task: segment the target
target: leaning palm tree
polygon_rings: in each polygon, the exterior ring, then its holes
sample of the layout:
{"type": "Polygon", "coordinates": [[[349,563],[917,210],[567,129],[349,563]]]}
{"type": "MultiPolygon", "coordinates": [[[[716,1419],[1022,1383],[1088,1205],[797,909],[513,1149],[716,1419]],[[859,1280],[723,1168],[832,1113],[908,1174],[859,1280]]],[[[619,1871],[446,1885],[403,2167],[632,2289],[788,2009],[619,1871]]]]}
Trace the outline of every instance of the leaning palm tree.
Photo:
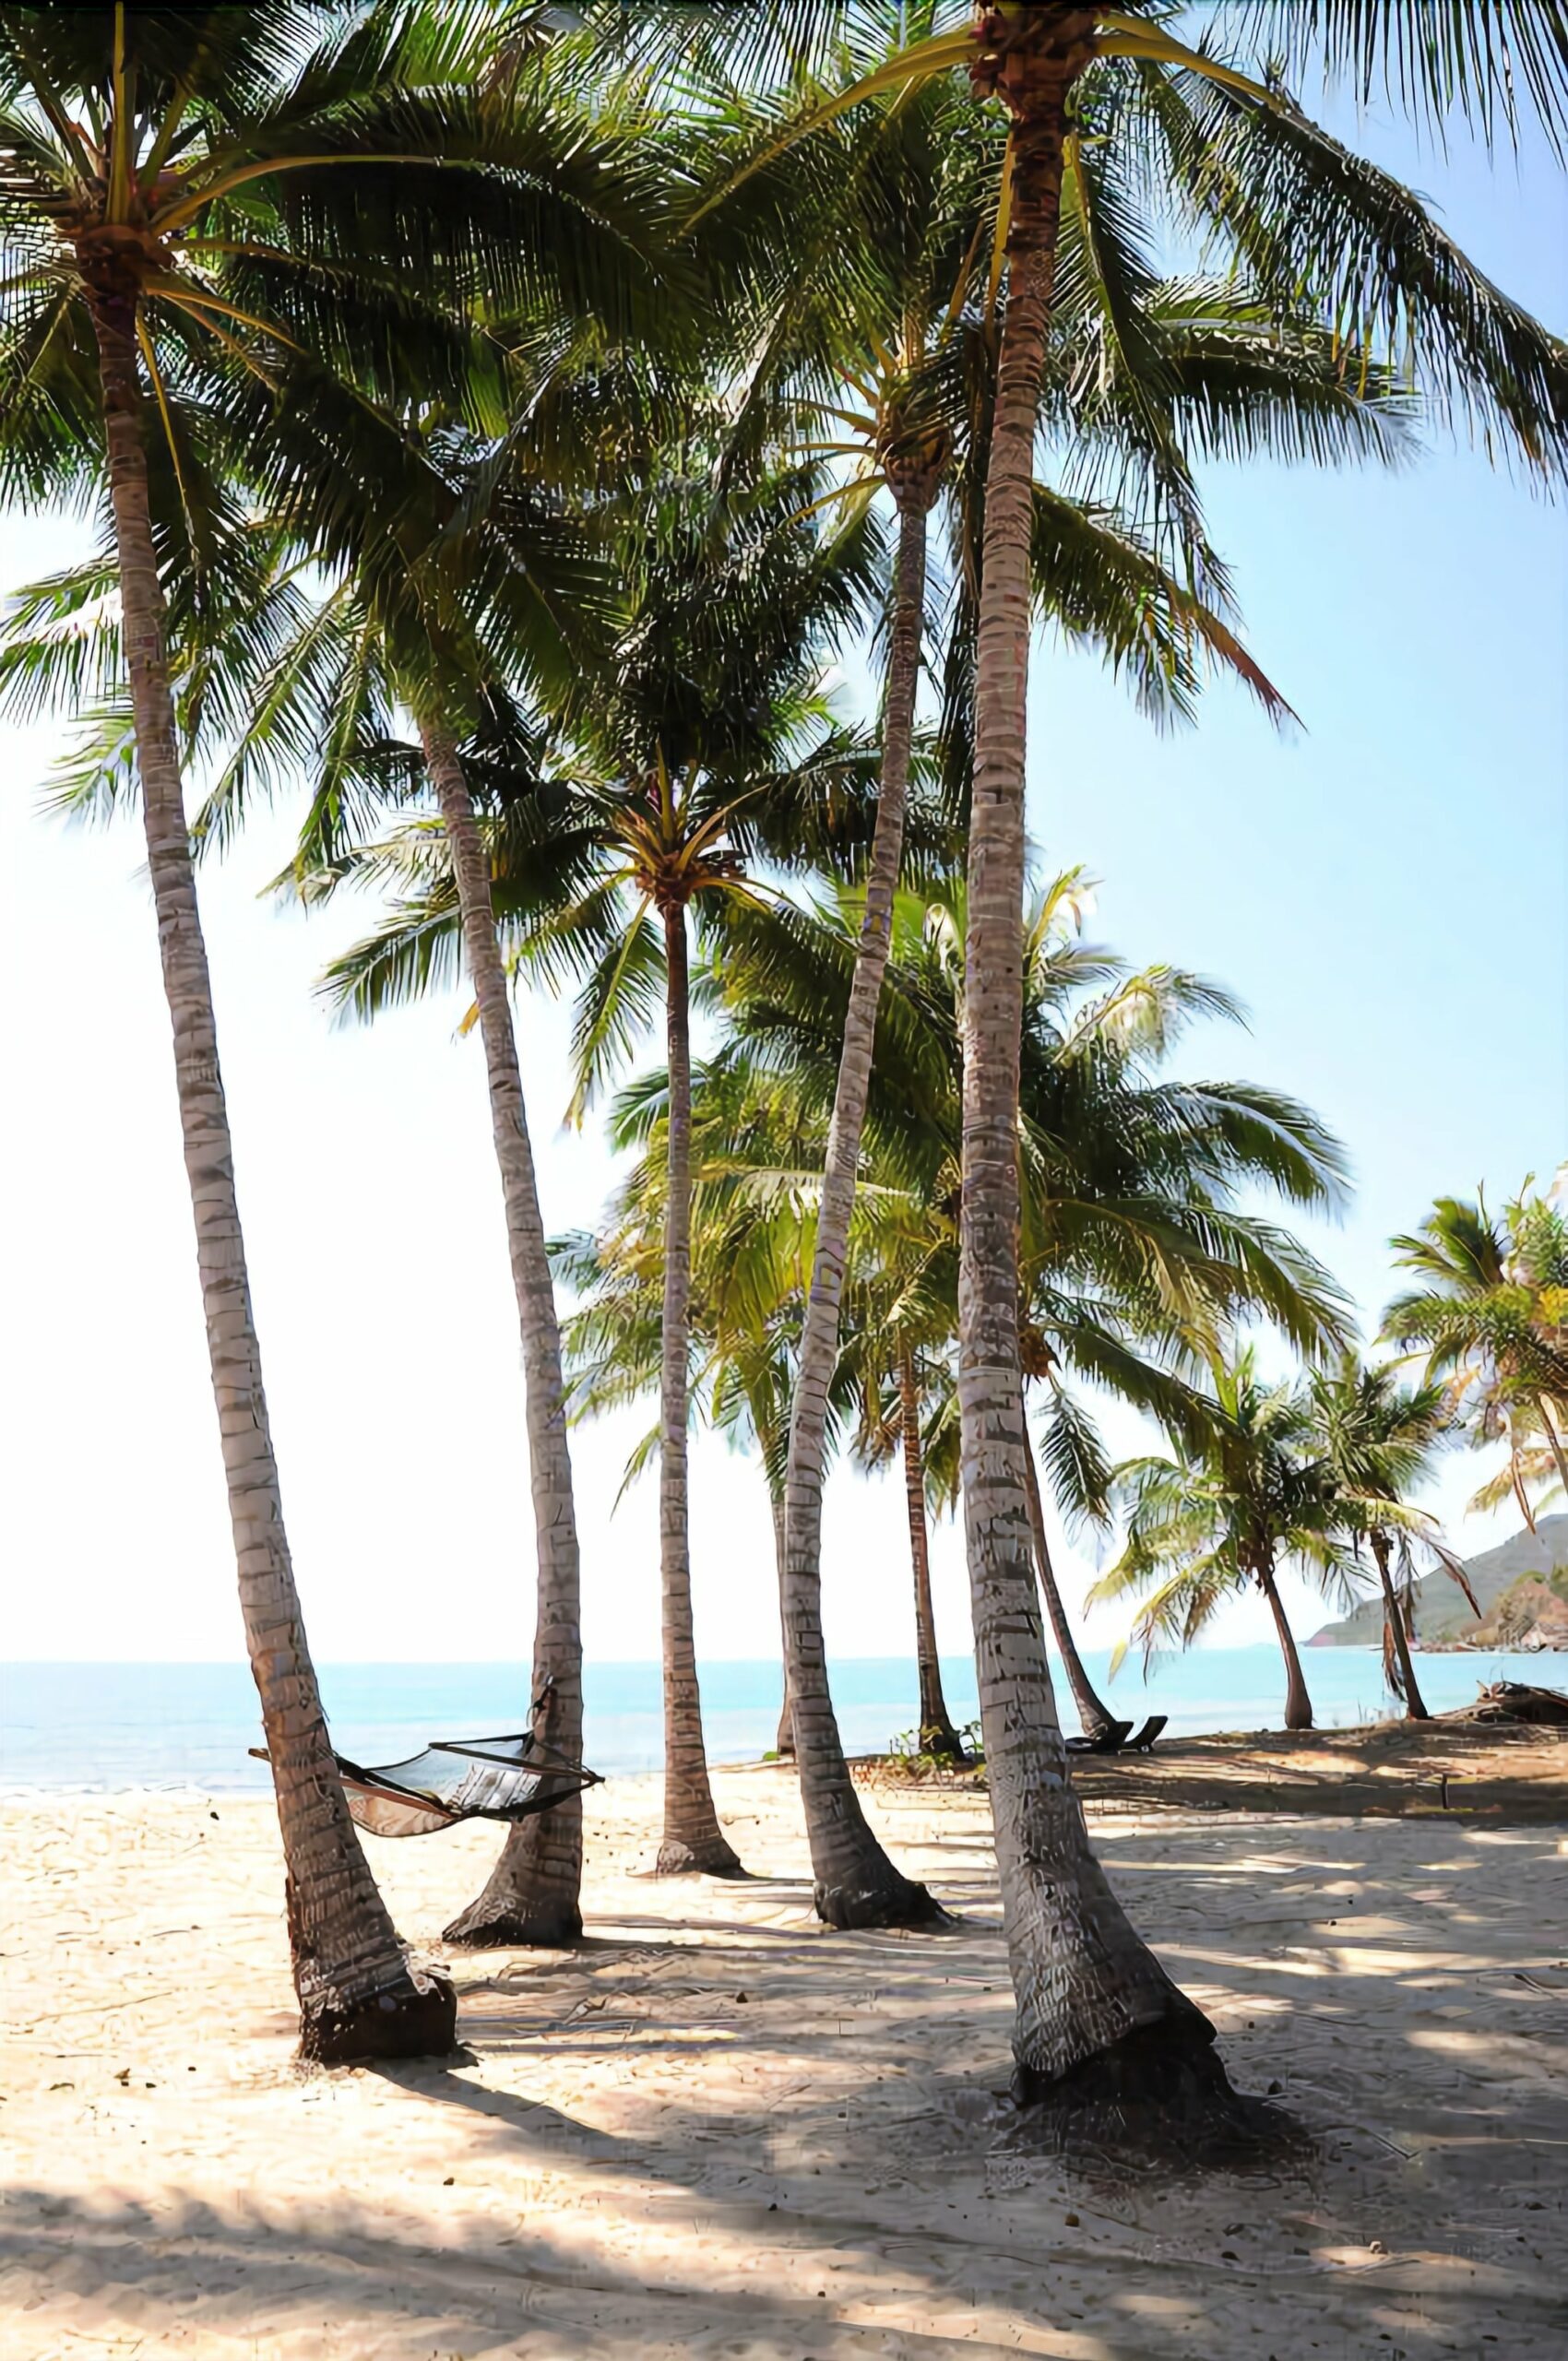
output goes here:
{"type": "Polygon", "coordinates": [[[1384,1336],[1409,1350],[1424,1350],[1428,1377],[1444,1380],[1451,1406],[1480,1443],[1507,1440],[1512,1487],[1531,1519],[1525,1477],[1529,1442],[1544,1443],[1559,1482],[1568,1481],[1568,1219],[1552,1198],[1531,1194],[1528,1182],[1498,1220],[1489,1212],[1482,1191],[1474,1202],[1440,1198],[1419,1233],[1393,1240],[1399,1263],[1418,1275],[1418,1284],[1396,1299],[1384,1317],[1384,1336]]]}
{"type": "MultiPolygon", "coordinates": [[[[442,415],[504,427],[509,393],[479,309],[514,306],[509,334],[529,350],[521,308],[547,303],[552,325],[647,326],[661,205],[644,154],[606,114],[591,120],[575,73],[516,74],[481,102],[476,91],[485,53],[408,18],[401,35],[419,90],[393,93],[400,53],[391,24],[366,23],[309,62],[299,102],[256,128],[257,156],[300,174],[312,203],[326,166],[366,245],[358,279],[279,243],[228,243],[222,208],[192,216],[193,282],[148,281],[149,296],[195,307],[248,374],[208,398],[208,430],[261,494],[262,516],[210,508],[189,445],[190,388],[165,374],[155,381],[180,531],[164,534],[165,661],[184,744],[221,772],[191,832],[198,848],[223,849],[256,792],[315,772],[307,840],[336,844],[371,812],[410,792],[410,767],[434,785],[454,860],[483,1034],[523,1341],[540,1572],[534,1693],[548,1688],[555,1744],[579,1751],[581,1690],[576,1536],[560,1392],[559,1346],[505,989],[459,742],[496,682],[560,659],[564,623],[584,610],[583,536],[525,495],[474,528],[469,481],[480,454],[442,415]],[[348,169],[372,136],[378,102],[399,140],[427,140],[406,162],[458,184],[483,167],[468,263],[439,243],[444,197],[412,238],[433,293],[374,245],[404,202],[377,154],[350,184],[348,169]],[[308,314],[308,345],[293,316],[323,267],[337,307],[308,314]],[[505,624],[499,649],[475,637],[478,607],[505,624]],[[505,256],[477,267],[472,242],[505,235],[505,256]],[[397,728],[410,712],[419,722],[418,750],[398,747],[397,728]],[[393,371],[400,337],[418,358],[415,378],[393,371]],[[256,277],[229,290],[246,308],[220,300],[225,269],[256,277]],[[307,592],[312,558],[327,570],[321,595],[307,592]]],[[[122,634],[96,611],[105,586],[101,563],[56,578],[20,604],[4,662],[14,694],[51,682],[77,703],[94,680],[101,694],[66,787],[76,804],[111,799],[123,783],[133,725],[115,693],[122,634]]],[[[579,1930],[580,1803],[574,1798],[514,1831],[481,1902],[448,1932],[466,1940],[565,1941],[579,1930]]],[[[184,150],[192,129],[177,77],[164,129],[184,150]]],[[[317,235],[339,239],[344,224],[328,207],[317,235]]],[[[153,18],[200,13],[139,11],[138,41],[153,18]]]]}
{"type": "Polygon", "coordinates": [[[1183,1439],[1174,1454],[1130,1460],[1115,1470],[1114,1485],[1127,1519],[1123,1554],[1088,1594],[1091,1605],[1143,1599],[1130,1636],[1149,1660],[1162,1641],[1191,1644],[1227,1599],[1254,1585],[1269,1606],[1287,1674],[1286,1728],[1312,1728],[1313,1710],[1299,1652],[1277,1581],[1287,1564],[1299,1565],[1344,1605],[1355,1597],[1354,1560],[1342,1538],[1336,1474],[1317,1445],[1312,1400],[1301,1385],[1263,1382],[1249,1348],[1214,1365],[1209,1428],[1201,1440],[1183,1439]]]}
{"type": "MultiPolygon", "coordinates": [[[[770,152],[881,89],[903,89],[929,77],[966,71],[978,95],[1000,100],[1009,121],[1004,304],[988,462],[977,647],[965,1077],[962,1357],[968,1543],[1002,1884],[1020,2015],[1015,2043],[1020,2091],[1042,2095],[1075,2074],[1116,2086],[1131,2058],[1158,2075],[1176,2112],[1205,2093],[1223,2110],[1229,2090],[1209,2049],[1213,2029],[1172,1987],[1109,1893],[1064,1784],[1046,1657],[1032,1611],[1017,1334],[1019,958],[1034,446],[1063,219],[1125,172],[1168,193],[1179,213],[1214,219],[1270,286],[1292,302],[1305,285],[1326,311],[1404,345],[1438,399],[1456,393],[1532,462],[1560,466],[1568,438],[1568,365],[1561,347],[1495,293],[1394,182],[1348,156],[1272,89],[1176,38],[1161,0],[1051,0],[1038,6],[1001,0],[837,89],[809,89],[770,152]]],[[[1353,0],[1320,0],[1329,41],[1376,52],[1396,20],[1353,0]]],[[[1533,101],[1559,107],[1568,84],[1568,47],[1538,27],[1526,33],[1533,101]]],[[[1456,50],[1414,39],[1410,53],[1423,89],[1439,89],[1456,50]]],[[[766,56],[767,32],[799,14],[780,6],[742,38],[766,56]]],[[[866,14],[846,0],[812,15],[835,32],[866,14]]],[[[1490,19],[1480,51],[1496,61],[1501,30],[1490,19]]]]}
{"type": "MultiPolygon", "coordinates": [[[[488,554],[453,528],[465,481],[449,463],[409,466],[398,502],[366,501],[343,540],[337,577],[311,605],[260,682],[230,760],[197,821],[204,840],[222,841],[237,825],[246,800],[275,769],[300,771],[299,748],[310,749],[313,793],[288,886],[309,881],[313,864],[335,858],[377,813],[424,796],[436,807],[482,1046],[521,1342],[537,1572],[537,1596],[530,1695],[545,1698],[550,1743],[570,1759],[581,1753],[583,1712],[578,1538],[565,1418],[561,1339],[505,963],[496,935],[488,854],[469,775],[482,776],[488,733],[510,708],[495,684],[506,670],[499,650],[472,628],[456,627],[442,575],[459,564],[471,582],[488,554]],[[432,516],[426,546],[419,547],[409,523],[419,493],[432,516]],[[398,516],[400,564],[383,556],[383,514],[398,516]]],[[[581,1934],[582,1808],[576,1796],[513,1828],[480,1895],[445,1929],[446,1940],[478,1946],[571,1943],[581,1934]]],[[[537,568],[522,575],[516,520],[492,566],[493,606],[505,606],[515,574],[526,588],[525,655],[552,668],[565,658],[561,622],[573,611],[564,584],[540,599],[537,568]]],[[[566,536],[569,563],[582,587],[583,552],[566,536]]]]}
{"type": "MultiPolygon", "coordinates": [[[[1002,235],[1010,200],[1003,136],[944,77],[879,91],[876,64],[852,38],[842,61],[861,72],[853,114],[822,107],[794,173],[765,172],[758,211],[792,260],[766,281],[766,315],[734,432],[811,431],[844,470],[832,498],[861,504],[885,490],[897,510],[898,561],[889,632],[878,822],[843,1038],[793,1417],[786,1522],[790,1625],[811,1679],[820,1579],[823,1405],[836,1354],[856,1169],[899,848],[928,592],[932,518],[949,511],[953,582],[941,670],[965,795],[986,457],[994,410],[1002,235]]],[[[1203,541],[1188,455],[1220,446],[1342,454],[1396,447],[1403,417],[1369,355],[1348,372],[1311,321],[1210,281],[1159,283],[1121,225],[1079,216],[1067,224],[1068,279],[1040,391],[1040,414],[1080,494],[1033,482],[1035,583],[1044,614],[1129,671],[1155,712],[1185,709],[1204,658],[1232,670],[1275,708],[1279,701],[1210,599],[1223,599],[1224,574],[1203,541]],[[1176,529],[1149,541],[1094,493],[1102,472],[1112,491],[1129,468],[1146,474],[1176,529]]],[[[820,1888],[835,1916],[851,1890],[860,1914],[896,1917],[909,1892],[866,1828],[837,1752],[825,1699],[812,1699],[813,1748],[802,1762],[820,1888]]],[[[756,132],[754,120],[721,109],[716,176],[756,132]]],[[[929,32],[940,11],[928,5],[900,18],[899,40],[929,32]]],[[[1040,1578],[1053,1597],[1048,1553],[1040,1578]]]]}
{"type": "Polygon", "coordinates": [[[1384,1600],[1384,1659],[1385,1678],[1411,1720],[1431,1718],[1417,1679],[1410,1643],[1414,1544],[1423,1544],[1459,1584],[1479,1615],[1479,1611],[1461,1565],[1444,1545],[1435,1518],[1411,1504],[1407,1496],[1426,1478],[1447,1422],[1443,1387],[1433,1382],[1414,1389],[1402,1384],[1391,1365],[1364,1365],[1352,1352],[1332,1370],[1315,1371],[1310,1383],[1317,1447],[1336,1486],[1337,1522],[1355,1549],[1368,1546],[1376,1566],[1384,1600]]]}
{"type": "Polygon", "coordinates": [[[375,1888],[348,1814],[326,1731],[286,1539],[234,1185],[232,1154],[183,799],[181,737],[171,688],[162,556],[180,545],[196,579],[213,572],[213,546],[233,516],[226,480],[267,452],[281,372],[344,359],[373,392],[468,398],[462,381],[472,348],[460,312],[488,275],[505,281],[552,204],[574,215],[593,180],[592,136],[578,115],[567,128],[539,101],[493,106],[456,77],[416,86],[419,61],[435,54],[416,11],[371,11],[320,36],[314,13],[274,5],[239,11],[169,7],[0,11],[0,92],[6,156],[0,207],[8,295],[0,342],[0,482],[6,497],[45,504],[97,488],[107,493],[129,719],[174,1042],[176,1081],[248,1646],[277,1791],[303,2051],[315,2058],[418,2053],[450,2047],[455,2006],[447,1979],[410,1966],[375,1888]]]}

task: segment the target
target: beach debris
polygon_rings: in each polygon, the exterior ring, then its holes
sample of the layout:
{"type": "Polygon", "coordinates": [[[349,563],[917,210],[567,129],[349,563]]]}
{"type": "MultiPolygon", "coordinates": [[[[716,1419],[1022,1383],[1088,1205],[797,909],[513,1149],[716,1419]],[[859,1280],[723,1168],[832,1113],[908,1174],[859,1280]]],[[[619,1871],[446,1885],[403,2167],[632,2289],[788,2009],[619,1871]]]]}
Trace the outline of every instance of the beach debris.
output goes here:
{"type": "Polygon", "coordinates": [[[1437,1717],[1443,1720],[1523,1724],[1568,1727],[1568,1692],[1504,1679],[1481,1685],[1474,1703],[1437,1717]]]}

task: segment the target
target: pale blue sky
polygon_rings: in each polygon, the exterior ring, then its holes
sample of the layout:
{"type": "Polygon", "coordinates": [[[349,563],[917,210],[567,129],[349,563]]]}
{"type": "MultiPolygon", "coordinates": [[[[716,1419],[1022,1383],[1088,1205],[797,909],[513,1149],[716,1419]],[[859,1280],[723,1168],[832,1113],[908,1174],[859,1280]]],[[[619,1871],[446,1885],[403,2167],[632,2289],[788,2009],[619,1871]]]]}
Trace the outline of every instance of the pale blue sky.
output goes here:
{"type": "MultiPolygon", "coordinates": [[[[1360,1189],[1346,1224],[1313,1240],[1374,1321],[1390,1279],[1385,1240],[1442,1190],[1508,1192],[1568,1152],[1568,577],[1562,517],[1469,453],[1443,451],[1400,477],[1219,472],[1208,487],[1215,538],[1233,564],[1252,646],[1303,717],[1304,731],[1280,742],[1238,694],[1215,692],[1195,731],[1159,740],[1087,661],[1045,649],[1035,669],[1029,825],[1046,860],[1087,861],[1105,881],[1094,932],[1134,957],[1179,960],[1224,979],[1252,1008],[1251,1037],[1212,1029],[1192,1042],[1183,1068],[1265,1079],[1309,1099],[1347,1138],[1360,1189]]],[[[295,1558],[315,1646],[322,1658],[526,1655],[532,1622],[532,1555],[516,1336],[478,1041],[454,1041],[457,1002],[406,1014],[369,1034],[332,1033],[308,994],[313,974],[348,931],[344,913],[306,924],[254,898],[287,841],[286,815],[203,882],[244,1218],[295,1558]]],[[[0,1410],[8,1566],[5,1649],[17,1656],[220,1657],[241,1647],[151,919],[135,831],[67,835],[36,809],[53,733],[8,731],[0,802],[0,1086],[7,1114],[0,1410]]],[[[1467,148],[1414,159],[1407,137],[1372,125],[1366,142],[1440,200],[1452,229],[1512,291],[1568,327],[1568,204],[1544,155],[1493,168],[1467,148]]],[[[766,1506],[758,1473],[709,1442],[695,1454],[694,1558],[700,1645],[711,1657],[771,1655],[778,1634],[766,1506]]],[[[656,1652],[658,1543],[651,1486],[609,1512],[636,1418],[578,1438],[589,1652],[623,1659],[656,1652]]],[[[838,1478],[829,1491],[826,1592],[830,1643],[847,1654],[898,1648],[909,1624],[907,1550],[897,1489],[838,1478]]],[[[555,1132],[566,1094],[561,1013],[529,1003],[519,1025],[551,1225],[591,1220],[610,1178],[598,1141],[555,1132]]],[[[0,526],[0,585],[61,562],[71,537],[37,521],[0,526]]],[[[937,1539],[937,1601],[944,1646],[968,1644],[962,1561],[950,1530],[937,1539]]],[[[1455,1516],[1479,1469],[1451,1465],[1440,1498],[1455,1516]]],[[[1257,1611],[1242,1604],[1217,1636],[1265,1639],[1257,1611]]],[[[1067,1551],[1071,1593],[1089,1568],[1067,1551]]],[[[1494,1536],[1455,1525],[1465,1547],[1494,1536]]]]}

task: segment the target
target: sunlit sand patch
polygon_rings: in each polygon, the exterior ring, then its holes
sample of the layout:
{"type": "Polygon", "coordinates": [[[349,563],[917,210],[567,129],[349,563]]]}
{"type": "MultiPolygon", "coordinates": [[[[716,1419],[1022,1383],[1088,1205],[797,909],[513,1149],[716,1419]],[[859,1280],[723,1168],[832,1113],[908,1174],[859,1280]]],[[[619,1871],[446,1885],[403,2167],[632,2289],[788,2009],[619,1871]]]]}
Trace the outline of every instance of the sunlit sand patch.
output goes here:
{"type": "MultiPolygon", "coordinates": [[[[6,1809],[8,2023],[0,2341],[7,2361],[136,2351],[144,2361],[500,2361],[501,2355],[846,2361],[980,2349],[1089,2361],[1297,2355],[1291,2326],[1309,2304],[1324,2352],[1453,2352],[1556,2361],[1567,2155],[1562,2057],[1538,2038],[1549,1998],[1514,1978],[1516,1961],[1548,1975],[1568,1949],[1568,1873],[1555,1829],[1476,1833],[1408,1821],[1244,1823],[1128,1815],[1096,1831],[1112,1875],[1169,1964],[1215,2017],[1238,2084],[1262,2093],[1272,2081],[1319,2138],[1319,2161],[1298,2185],[1111,2183],[988,2148],[1008,2064],[1010,2002],[981,1797],[955,1791],[869,1805],[899,1853],[936,1883],[961,1867],[964,1924],[938,1936],[825,1937],[813,1926],[799,1799],[787,1774],[719,1774],[720,1806],[742,1805],[754,1887],[642,1878],[657,1837],[657,1783],[616,1782],[612,1809],[590,1816],[589,1944],[577,1953],[456,1955],[472,2064],[312,2076],[294,2069],[274,1821],[267,1806],[168,1797],[14,1803],[6,1809]]],[[[494,1842],[481,1828],[374,1855],[399,1923],[425,1945],[480,1880],[494,1842]]]]}

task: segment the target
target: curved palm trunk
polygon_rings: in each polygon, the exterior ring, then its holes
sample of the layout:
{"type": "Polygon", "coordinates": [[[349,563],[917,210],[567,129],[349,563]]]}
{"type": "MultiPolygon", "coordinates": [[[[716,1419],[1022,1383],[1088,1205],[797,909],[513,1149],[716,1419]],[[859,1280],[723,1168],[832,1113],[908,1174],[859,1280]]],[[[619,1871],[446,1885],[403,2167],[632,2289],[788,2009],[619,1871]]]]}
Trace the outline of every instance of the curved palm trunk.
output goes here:
{"type": "Polygon", "coordinates": [[[869,1828],[844,1756],[827,1682],[821,1616],[821,1530],[827,1396],[837,1352],[843,1284],[879,1002],[889,952],[893,902],[901,860],[925,586],[927,496],[902,502],[878,806],[863,911],[846,1017],[791,1415],[786,1491],[786,1570],[783,1613],[788,1677],[794,1701],[794,1733],[819,1916],[835,1927],[920,1924],[937,1914],[926,1888],[901,1876],[869,1828]]]}
{"type": "MultiPolygon", "coordinates": [[[[782,1760],[793,1760],[795,1755],[793,1704],[786,1651],[783,1667],[783,1691],[774,1752],[782,1760]]],[[[775,1542],[776,1573],[778,1585],[782,1637],[782,1605],[786,1570],[785,1530],[785,1508],[782,1497],[774,1496],[770,1483],[770,1506],[775,1542]]]]}
{"type": "Polygon", "coordinates": [[[942,1686],[932,1592],[918,1382],[912,1353],[906,1345],[901,1351],[899,1369],[902,1455],[914,1585],[917,1666],[920,1701],[920,1734],[922,1750],[935,1757],[959,1762],[965,1761],[963,1743],[950,1718],[942,1686]]]}
{"type": "Polygon", "coordinates": [[[304,2057],[321,2061],[445,2053],[455,2043],[455,1996],[448,1979],[410,1965],[364,1857],[333,1760],[291,1570],[249,1290],[209,978],[191,861],[164,643],[164,612],[150,522],[137,357],[135,297],[101,297],[96,320],[126,666],[133,707],[148,854],[172,1030],[184,1158],[196,1220],[197,1259],[247,1645],[272,1771],[286,1869],[285,1903],[304,2057]]]}
{"type": "MultiPolygon", "coordinates": [[[[525,1404],[538,1567],[533,1692],[538,1697],[551,1684],[545,1736],[552,1747],[575,1760],[581,1756],[583,1716],[579,1558],[564,1406],[560,1333],[525,1108],[509,990],[495,930],[490,867],[453,736],[436,724],[423,723],[420,730],[429,776],[443,815],[457,891],[465,955],[478,1006],[524,1362],[525,1404]]],[[[477,1947],[570,1944],[581,1935],[582,1800],[576,1794],[549,1810],[513,1827],[482,1892],[445,1930],[447,1940],[477,1947]]]]}
{"type": "Polygon", "coordinates": [[[1032,1439],[1028,1435],[1026,1415],[1024,1465],[1028,1510],[1038,1578],[1052,1635],[1076,1703],[1084,1734],[1092,1738],[1111,1727],[1114,1718],[1094,1691],[1076,1646],[1056,1582],[1050,1550],[1032,1439]]]}
{"type": "Polygon", "coordinates": [[[1399,1676],[1399,1688],[1408,1718],[1425,1720],[1431,1718],[1417,1679],[1404,1610],[1392,1580],[1388,1542],[1383,1532],[1372,1533],[1372,1545],[1384,1594],[1386,1632],[1392,1644],[1399,1676]]]}
{"type": "Polygon", "coordinates": [[[669,1078],[668,1171],[663,1298],[659,1477],[662,1676],[665,1732],[664,1822],[656,1867],[659,1875],[702,1871],[722,1876],[741,1874],[741,1863],[720,1831],[706,1762],[695,1646],[688,1540],[687,1449],[690,1277],[691,1109],[688,955],[684,910],[676,905],[663,909],[667,962],[667,1032],[669,1078]]]}
{"type": "Polygon", "coordinates": [[[978,86],[997,88],[1013,113],[1014,194],[1007,243],[1008,282],[985,496],[965,989],[959,1374],[966,1527],[980,1705],[1006,1940],[1016,2003],[1015,2093],[1022,2102],[1047,2098],[1070,2114],[1104,2107],[1125,2125],[1129,2109],[1157,2116],[1162,2126],[1237,2105],[1211,2048],[1213,2026],[1170,1981],[1129,1922],[1090,1847],[1058,1726],[1032,1565],[1017,1323],[1019,1188],[1017,1148],[1025,867],[1024,804],[1034,435],[1050,314],[1069,90],[1087,54],[1095,18],[1081,7],[1014,6],[980,12],[990,53],[973,70],[978,86]]]}
{"type": "Polygon", "coordinates": [[[1537,1406],[1548,1440],[1560,1481],[1568,1496],[1568,1456],[1565,1453],[1562,1439],[1552,1419],[1544,1395],[1537,1395],[1537,1406]]]}
{"type": "Polygon", "coordinates": [[[1263,1567],[1257,1577],[1272,1612],[1287,1673],[1286,1728],[1290,1730],[1313,1728],[1313,1710],[1297,1646],[1271,1568],[1263,1567]]]}

